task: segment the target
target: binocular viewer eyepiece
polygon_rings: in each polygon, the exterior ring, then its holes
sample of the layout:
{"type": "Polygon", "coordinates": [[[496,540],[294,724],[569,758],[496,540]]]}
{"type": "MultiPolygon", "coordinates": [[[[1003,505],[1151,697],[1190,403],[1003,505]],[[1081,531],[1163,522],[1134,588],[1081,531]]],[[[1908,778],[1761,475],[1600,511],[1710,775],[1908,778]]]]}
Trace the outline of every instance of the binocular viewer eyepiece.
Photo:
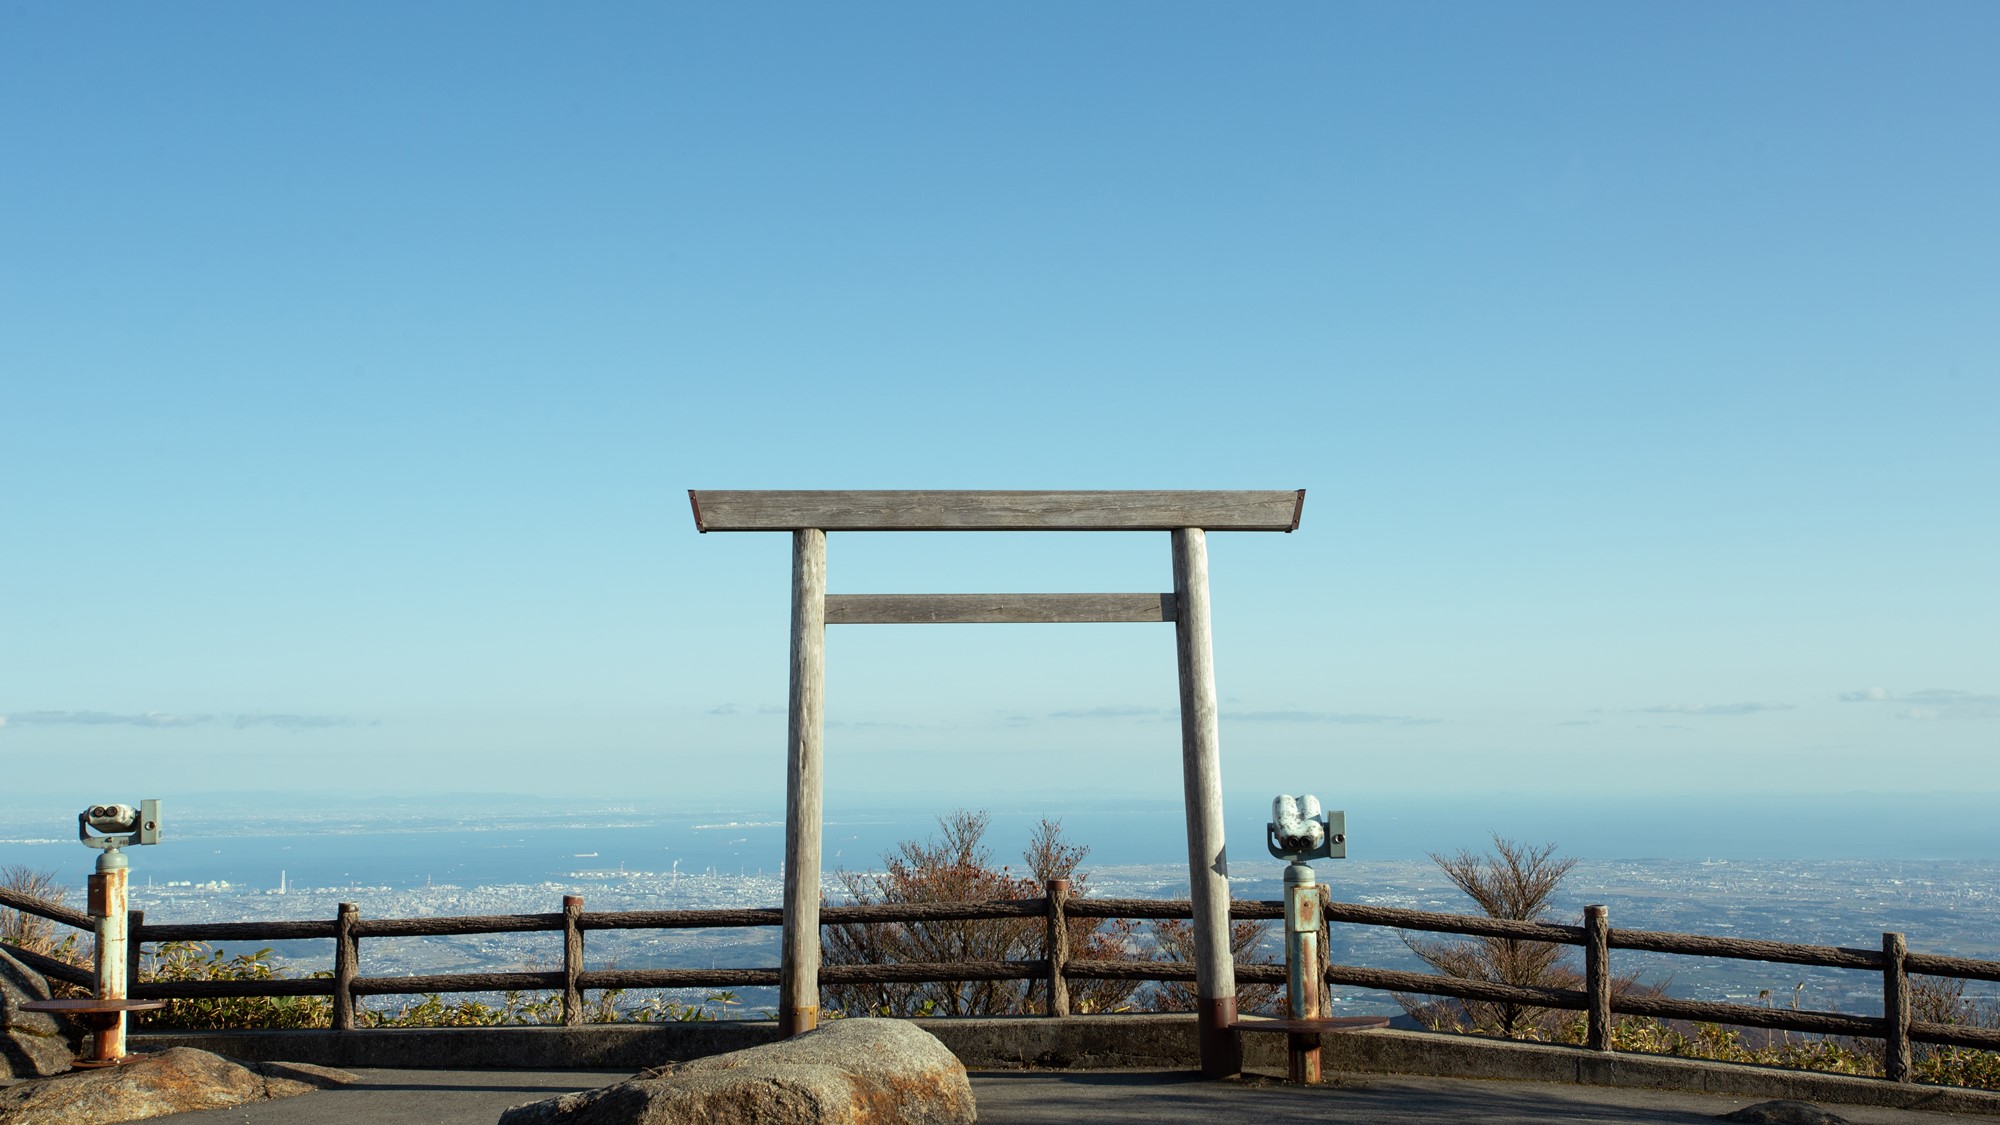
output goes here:
{"type": "Polygon", "coordinates": [[[139,813],[132,806],[122,804],[92,805],[85,815],[88,826],[100,832],[129,832],[138,830],[139,813]]]}
{"type": "Polygon", "coordinates": [[[156,799],[141,800],[138,808],[118,803],[92,805],[79,814],[79,839],[87,846],[110,850],[128,846],[156,844],[160,839],[160,801],[156,799]],[[93,835],[93,830],[103,835],[93,835]]]}
{"type": "Polygon", "coordinates": [[[1267,826],[1267,848],[1274,857],[1298,864],[1310,859],[1346,857],[1344,812],[1335,810],[1323,814],[1318,799],[1310,794],[1298,796],[1282,795],[1273,800],[1271,821],[1267,826]]]}

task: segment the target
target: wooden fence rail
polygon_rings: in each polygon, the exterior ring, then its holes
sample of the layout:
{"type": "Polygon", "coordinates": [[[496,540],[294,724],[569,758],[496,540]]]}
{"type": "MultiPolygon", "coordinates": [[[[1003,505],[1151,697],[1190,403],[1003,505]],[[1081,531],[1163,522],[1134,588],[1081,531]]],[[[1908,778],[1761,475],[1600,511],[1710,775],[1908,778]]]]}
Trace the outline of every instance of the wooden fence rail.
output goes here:
{"type": "MultiPolygon", "coordinates": [[[[1585,982],[1581,989],[1530,987],[1340,964],[1325,967],[1327,984],[1586,1012],[1586,1045],[1608,1052],[1612,1017],[1631,1015],[1885,1040],[1885,1078],[1907,1082],[1913,1041],[2000,1051],[2000,1030],[1913,1020],[1909,1004],[1908,974],[2000,982],[2000,962],[1909,952],[1900,933],[1886,933],[1880,950],[1610,928],[1603,906],[1588,907],[1581,927],[1337,902],[1323,906],[1327,922],[1581,946],[1585,952],[1585,982]],[[1883,975],[1884,1013],[1881,1017],[1679,999],[1614,990],[1609,954],[1614,949],[1726,958],[1877,972],[1883,975]]],[[[358,996],[540,990],[561,993],[564,1023],[581,1024],[584,992],[588,990],[773,986],[781,981],[778,967],[714,969],[585,969],[583,935],[590,930],[734,928],[783,925],[777,908],[586,912],[577,896],[564,896],[562,911],[548,913],[364,920],[352,904],[341,904],[334,920],[153,925],[131,912],[132,973],[143,942],[334,939],[333,975],[299,979],[136,983],[133,997],[168,999],[275,996],[330,996],[335,1028],[353,1029],[358,996]],[[564,934],[563,969],[537,972],[489,972],[380,977],[359,976],[361,938],[557,932],[564,934]]],[[[1193,981],[1196,969],[1188,962],[1075,958],[1069,953],[1069,919],[1189,919],[1193,912],[1188,900],[1070,897],[1067,881],[1055,881],[1041,898],[973,903],[882,904],[828,907],[819,912],[822,925],[1043,919],[1044,957],[1024,960],[823,966],[818,977],[826,985],[1017,980],[1041,982],[1048,1016],[1068,1015],[1068,982],[1084,980],[1193,981]]],[[[80,929],[93,928],[86,915],[0,888],[0,905],[80,929]]],[[[93,973],[40,954],[4,947],[39,973],[88,988],[93,973]]],[[[1235,970],[1239,983],[1284,983],[1285,969],[1277,964],[1241,964],[1235,970]]],[[[1238,902],[1229,911],[1234,919],[1279,919],[1281,902],[1238,902]]]]}

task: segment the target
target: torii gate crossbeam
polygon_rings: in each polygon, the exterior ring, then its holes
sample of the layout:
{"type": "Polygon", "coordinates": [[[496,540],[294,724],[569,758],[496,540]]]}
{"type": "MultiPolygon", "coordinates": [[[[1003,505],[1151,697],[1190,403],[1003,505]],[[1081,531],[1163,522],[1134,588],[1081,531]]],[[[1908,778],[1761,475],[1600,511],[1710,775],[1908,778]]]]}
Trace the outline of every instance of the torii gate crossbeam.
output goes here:
{"type": "Polygon", "coordinates": [[[974,622],[1175,622],[1182,726],[1182,751],[1202,1068],[1211,1077],[1238,1073],[1241,1059],[1232,1028],[1236,1018],[1219,753],[1219,722],[1213,664],[1206,543],[1207,531],[1292,531],[1298,526],[1304,499],[1302,491],[689,491],[698,531],[790,531],[793,547],[784,922],[779,1017],[785,1036],[809,1030],[818,1023],[819,887],[821,873],[824,697],[824,629],[827,624],[974,622]],[[1165,594],[1057,594],[829,595],[826,591],[826,537],[828,531],[1168,531],[1171,537],[1173,592],[1165,594]]]}

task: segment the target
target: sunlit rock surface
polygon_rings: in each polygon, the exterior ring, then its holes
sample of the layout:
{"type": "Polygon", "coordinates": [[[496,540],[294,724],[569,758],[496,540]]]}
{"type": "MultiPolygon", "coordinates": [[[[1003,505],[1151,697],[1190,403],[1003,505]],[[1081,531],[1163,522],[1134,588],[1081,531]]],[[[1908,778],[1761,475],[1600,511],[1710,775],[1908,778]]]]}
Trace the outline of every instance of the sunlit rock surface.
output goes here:
{"type": "Polygon", "coordinates": [[[662,1068],[615,1085],[516,1107],[501,1115],[501,1125],[687,1125],[741,1122],[765,1125],[969,1125],[976,1120],[975,1102],[962,1064],[937,1038],[903,1020],[857,1019],[835,1020],[808,1034],[793,1039],[662,1068]]]}
{"type": "Polygon", "coordinates": [[[77,1070],[0,1089],[0,1125],[108,1125],[198,1110],[231,1107],[272,1098],[289,1097],[355,1081],[352,1075],[328,1068],[288,1063],[258,1064],[253,1068],[198,1049],[176,1048],[154,1054],[133,1056],[124,1066],[77,1070]]]}

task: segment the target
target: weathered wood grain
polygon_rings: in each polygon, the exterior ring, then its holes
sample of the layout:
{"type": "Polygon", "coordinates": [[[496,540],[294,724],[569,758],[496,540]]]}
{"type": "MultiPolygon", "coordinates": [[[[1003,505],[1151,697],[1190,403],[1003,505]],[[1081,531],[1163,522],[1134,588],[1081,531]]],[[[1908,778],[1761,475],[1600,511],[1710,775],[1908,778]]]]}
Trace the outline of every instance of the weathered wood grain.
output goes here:
{"type": "Polygon", "coordinates": [[[486,933],[532,932],[561,930],[564,926],[564,914],[558,913],[394,919],[357,919],[353,925],[353,934],[357,937],[421,936],[450,936],[486,933]]]}
{"type": "Polygon", "coordinates": [[[359,920],[358,905],[350,903],[337,904],[331,1022],[335,1030],[349,1031],[355,1029],[354,987],[359,977],[359,939],[354,930],[359,920]]]}
{"type": "Polygon", "coordinates": [[[782,1034],[789,1037],[815,1029],[819,1011],[818,968],[821,956],[820,913],[822,850],[824,663],[824,623],[827,577],[826,532],[808,524],[793,532],[792,597],[788,726],[786,829],[781,978],[778,1018],[782,1034]]]}
{"type": "Polygon", "coordinates": [[[312,978],[296,978],[196,981],[143,982],[134,989],[133,997],[140,999],[200,999],[275,996],[332,996],[336,990],[335,980],[324,977],[312,978]]]}
{"type": "Polygon", "coordinates": [[[1914,1021],[1910,1024],[1909,1037],[1913,1040],[1988,1050],[2000,1050],[2000,1029],[1982,1028],[1964,1025],[1914,1021]]]}
{"type": "Polygon", "coordinates": [[[128,910],[127,914],[126,991],[122,994],[128,997],[132,995],[130,990],[138,984],[143,958],[143,944],[136,936],[143,926],[144,910],[128,910]]]}
{"type": "Polygon", "coordinates": [[[1070,895],[1070,881],[1066,879],[1052,879],[1045,882],[1047,908],[1044,941],[1047,970],[1045,1010],[1049,1017],[1063,1017],[1070,1014],[1070,997],[1064,973],[1069,957],[1069,932],[1064,907],[1070,895]]]}
{"type": "Polygon", "coordinates": [[[584,968],[584,933],[580,923],[583,912],[583,900],[581,896],[564,895],[563,900],[563,932],[564,936],[562,1018],[565,1026],[580,1026],[582,1022],[583,996],[578,979],[584,968]]]}
{"type": "Polygon", "coordinates": [[[1356,924],[1388,926],[1423,931],[1544,941],[1561,944],[1582,944],[1587,936],[1581,927],[1431,912],[1339,902],[1327,906],[1328,921],[1356,924]]]}
{"type": "Polygon", "coordinates": [[[1236,985],[1230,945],[1230,904],[1220,768],[1219,709],[1213,659],[1206,531],[1199,526],[1174,529],[1170,535],[1174,587],[1186,837],[1192,907],[1193,959],[1197,968],[1197,1019],[1202,1072],[1212,1079],[1240,1073],[1240,1041],[1226,1030],[1236,1021],[1236,985]]]}
{"type": "Polygon", "coordinates": [[[1326,980],[1330,983],[1400,992],[1436,995],[1557,1009],[1584,1010],[1587,1000],[1584,990],[1516,986],[1404,971],[1385,970],[1335,964],[1326,969],[1326,980]]]}
{"type": "Polygon", "coordinates": [[[357,995],[401,995],[439,993],[498,992],[536,990],[555,991],[563,988],[564,974],[559,971],[535,972],[486,972],[357,978],[352,983],[352,991],[357,995]]]}
{"type": "Polygon", "coordinates": [[[1882,937],[1885,1030],[1884,1077],[1891,1082],[1908,1082],[1913,1056],[1909,1032],[1912,1019],[1912,1002],[1905,965],[1907,946],[1905,934],[1898,932],[1885,932],[1882,937]]]}
{"type": "Polygon", "coordinates": [[[9,944],[0,943],[0,948],[27,966],[45,977],[51,977],[85,987],[92,987],[96,981],[92,970],[75,966],[59,960],[9,944]]]}
{"type": "Polygon", "coordinates": [[[1045,959],[1020,960],[848,965],[822,965],[820,979],[830,984],[948,982],[1006,980],[1035,980],[1046,976],[1047,964],[1045,959]]]}
{"type": "Polygon", "coordinates": [[[1305,490],[1027,491],[764,491],[702,489],[688,493],[697,528],[702,531],[771,531],[813,528],[823,531],[1084,531],[1163,530],[1194,527],[1215,531],[1292,531],[1299,525],[1305,490]]]}
{"type": "Polygon", "coordinates": [[[4,888],[0,888],[0,907],[6,907],[86,931],[94,931],[95,923],[88,915],[4,888]]]}
{"type": "Polygon", "coordinates": [[[1046,898],[1017,900],[1000,900],[984,903],[914,902],[822,907],[821,918],[826,924],[864,922],[901,922],[1043,917],[1049,912],[1046,898]]]}
{"type": "Polygon", "coordinates": [[[1602,905],[1587,905],[1584,912],[1585,948],[1585,988],[1588,995],[1586,1030],[1586,1045],[1590,1050],[1607,1051],[1612,1050],[1612,976],[1609,966],[1609,931],[1607,906],[1602,905]]]}
{"type": "Polygon", "coordinates": [[[1879,951],[1688,934],[1614,929],[1609,934],[1610,947],[1617,948],[1829,967],[1881,970],[1886,962],[1879,951]]]}
{"type": "Polygon", "coordinates": [[[1173,594],[1113,593],[1053,593],[1045,594],[887,594],[827,595],[826,624],[1021,623],[1092,623],[1163,622],[1175,620],[1175,602],[1173,594]]]}
{"type": "Polygon", "coordinates": [[[298,920],[292,921],[174,924],[145,924],[135,939],[150,942],[188,941],[211,942],[240,941],[262,941],[328,938],[335,936],[335,922],[331,920],[298,920]]]}
{"type": "Polygon", "coordinates": [[[1988,981],[2000,981],[2000,962],[1931,954],[1909,953],[1905,959],[1906,972],[1926,975],[1955,976],[1988,981]]]}
{"type": "Polygon", "coordinates": [[[581,974],[579,980],[580,988],[591,989],[674,988],[726,988],[776,985],[780,983],[780,969],[773,967],[747,968],[667,969],[663,968],[590,970],[581,974]]]}
{"type": "Polygon", "coordinates": [[[580,921],[583,928],[589,930],[726,928],[783,925],[783,913],[781,908],[705,909],[597,912],[584,912],[580,921]]]}
{"type": "Polygon", "coordinates": [[[1883,1020],[1829,1012],[1685,1000],[1654,996],[1626,995],[1614,998],[1613,1005],[1617,1013],[1807,1032],[1880,1038],[1883,1034],[1883,1020]]]}

